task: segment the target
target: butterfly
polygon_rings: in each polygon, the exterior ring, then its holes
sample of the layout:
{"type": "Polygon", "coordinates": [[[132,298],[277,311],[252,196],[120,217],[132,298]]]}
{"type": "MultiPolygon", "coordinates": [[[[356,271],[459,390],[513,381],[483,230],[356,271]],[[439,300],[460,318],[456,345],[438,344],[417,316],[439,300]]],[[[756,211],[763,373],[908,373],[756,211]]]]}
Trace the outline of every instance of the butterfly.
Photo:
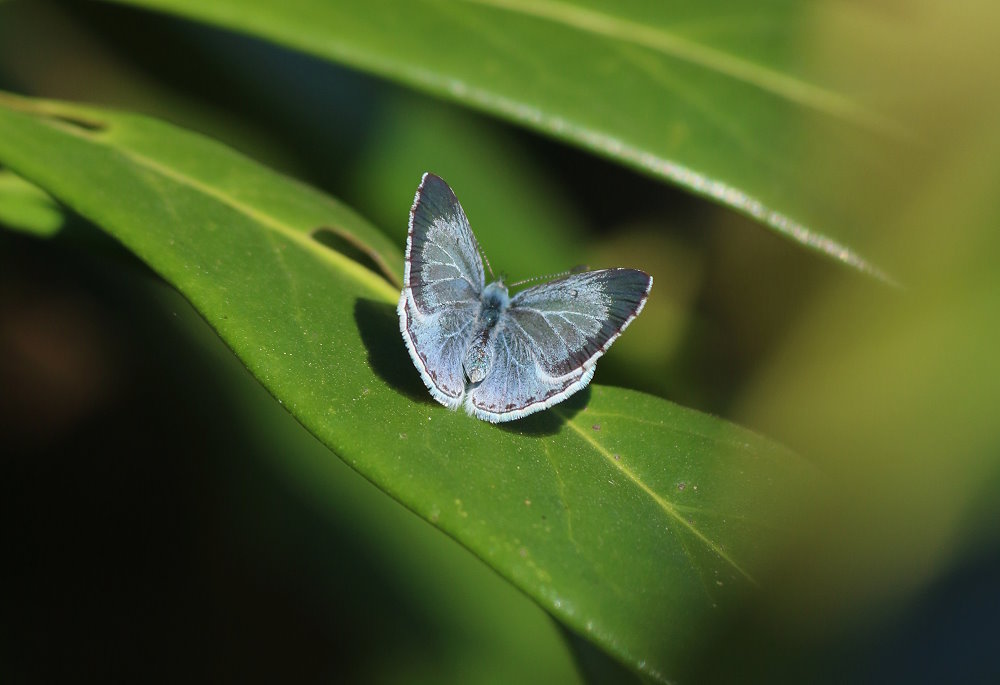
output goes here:
{"type": "Polygon", "coordinates": [[[487,285],[479,246],[456,195],[445,181],[432,173],[423,174],[410,213],[403,287],[397,308],[403,340],[414,363],[434,399],[453,410],[463,405],[468,414],[493,423],[515,420],[553,406],[585,387],[594,375],[596,362],[644,307],[652,285],[652,277],[637,269],[617,268],[569,274],[510,295],[502,277],[487,285]]]}

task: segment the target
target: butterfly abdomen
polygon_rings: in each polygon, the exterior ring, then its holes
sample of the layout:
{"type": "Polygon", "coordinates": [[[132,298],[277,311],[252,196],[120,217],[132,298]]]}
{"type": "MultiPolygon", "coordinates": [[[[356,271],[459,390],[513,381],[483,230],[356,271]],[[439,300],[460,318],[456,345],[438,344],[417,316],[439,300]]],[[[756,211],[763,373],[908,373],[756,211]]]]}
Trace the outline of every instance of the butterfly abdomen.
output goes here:
{"type": "Polygon", "coordinates": [[[492,346],[490,339],[492,326],[482,329],[473,339],[469,347],[463,365],[467,378],[473,383],[479,383],[487,376],[493,363],[492,346]]]}

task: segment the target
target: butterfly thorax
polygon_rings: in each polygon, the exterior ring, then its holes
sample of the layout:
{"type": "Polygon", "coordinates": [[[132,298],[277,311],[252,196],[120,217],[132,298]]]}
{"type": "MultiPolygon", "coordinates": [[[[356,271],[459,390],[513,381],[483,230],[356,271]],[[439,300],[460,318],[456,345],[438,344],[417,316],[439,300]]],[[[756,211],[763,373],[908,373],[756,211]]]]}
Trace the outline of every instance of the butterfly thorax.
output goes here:
{"type": "Polygon", "coordinates": [[[481,297],[481,308],[475,324],[475,333],[470,342],[463,365],[466,375],[472,383],[478,383],[485,379],[491,369],[493,361],[493,349],[490,341],[502,314],[511,303],[507,290],[501,279],[486,286],[481,297]]]}

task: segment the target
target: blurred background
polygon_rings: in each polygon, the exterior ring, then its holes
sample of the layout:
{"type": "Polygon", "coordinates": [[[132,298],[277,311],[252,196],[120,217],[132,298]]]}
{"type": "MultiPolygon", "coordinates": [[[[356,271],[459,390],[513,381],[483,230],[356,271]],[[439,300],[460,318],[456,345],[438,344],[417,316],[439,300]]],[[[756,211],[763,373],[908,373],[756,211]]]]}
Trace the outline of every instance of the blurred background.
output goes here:
{"type": "MultiPolygon", "coordinates": [[[[998,545],[1000,273],[997,269],[1000,163],[995,49],[987,27],[1000,25],[1000,12],[987,3],[940,8],[931,3],[820,3],[810,57],[842,74],[845,89],[882,95],[918,132],[911,157],[897,160],[898,178],[871,178],[861,169],[842,178],[845,202],[861,192],[885,225],[858,244],[903,284],[893,288],[812,253],[727,209],[603,159],[451,104],[263,42],[160,15],[107,4],[10,0],[0,3],[0,90],[105,104],[159,117],[204,133],[339,198],[403,245],[409,206],[422,171],[433,170],[453,185],[494,268],[517,280],[583,265],[641,267],[656,275],[656,294],[635,327],[602,362],[596,382],[633,388],[741,423],[792,447],[829,475],[836,496],[774,570],[781,593],[766,593],[688,665],[691,681],[753,680],[983,682],[1000,678],[995,646],[1000,630],[1000,549],[998,545]],[[535,230],[562,237],[537,248],[522,241],[535,230]],[[845,34],[856,64],[842,64],[845,34]]],[[[310,488],[308,462],[334,458],[274,402],[180,297],[87,223],[38,194],[35,215],[5,216],[3,194],[34,192],[0,169],[0,234],[0,535],[6,558],[0,572],[0,677],[9,682],[173,680],[456,682],[575,682],[583,661],[609,678],[625,677],[595,653],[573,652],[555,622],[489,569],[344,466],[338,498],[310,488]],[[51,227],[46,241],[16,231],[24,220],[51,227]]]]}

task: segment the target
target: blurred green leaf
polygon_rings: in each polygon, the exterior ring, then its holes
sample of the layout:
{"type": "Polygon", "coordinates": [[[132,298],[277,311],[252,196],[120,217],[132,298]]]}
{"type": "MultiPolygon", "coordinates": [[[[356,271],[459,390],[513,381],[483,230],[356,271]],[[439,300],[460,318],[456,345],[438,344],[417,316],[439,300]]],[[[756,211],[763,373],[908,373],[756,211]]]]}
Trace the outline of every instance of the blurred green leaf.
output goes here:
{"type": "MultiPolygon", "coordinates": [[[[380,258],[400,264],[400,257],[365,222],[327,197],[277,175],[211,141],[150,119],[84,107],[5,96],[0,102],[0,161],[109,232],[188,298],[268,390],[310,431],[370,481],[458,540],[575,631],[654,679],[670,677],[711,626],[738,606],[783,535],[789,507],[811,490],[812,472],[791,453],[741,428],[636,392],[597,386],[552,410],[509,425],[495,426],[444,409],[430,399],[401,344],[395,307],[397,290],[370,270],[311,239],[310,228],[321,222],[380,258]]],[[[641,334],[641,318],[629,335],[641,334]]]]}
{"type": "Polygon", "coordinates": [[[0,169],[0,223],[8,228],[43,236],[51,236],[58,232],[63,224],[65,217],[63,211],[49,195],[37,187],[5,169],[0,169]]]}
{"type": "Polygon", "coordinates": [[[369,71],[514,121],[677,184],[755,218],[788,238],[862,271],[887,278],[859,249],[880,225],[840,192],[843,170],[809,167],[816,145],[843,152],[851,171],[885,177],[894,171],[883,163],[887,150],[912,139],[908,129],[867,104],[859,93],[844,91],[820,69],[802,60],[800,42],[816,18],[808,6],[789,0],[749,3],[726,0],[661,3],[543,0],[465,0],[461,2],[370,0],[329,3],[322,0],[225,0],[209,3],[192,0],[117,0],[124,3],[158,9],[248,33],[369,71]]]}
{"type": "MultiPolygon", "coordinates": [[[[479,117],[468,117],[461,110],[419,97],[392,94],[384,98],[378,130],[352,173],[352,189],[359,197],[359,209],[400,243],[405,244],[407,228],[406,218],[416,183],[424,171],[432,171],[451,183],[475,229],[478,241],[497,273],[503,271],[514,281],[566,270],[584,261],[580,238],[584,233],[581,220],[560,196],[559,188],[542,172],[512,134],[499,126],[490,126],[479,117]]],[[[601,263],[592,268],[612,266],[616,263],[601,263]]]]}
{"type": "MultiPolygon", "coordinates": [[[[832,486],[821,524],[784,561],[782,592],[761,602],[765,621],[785,636],[782,643],[769,634],[738,645],[727,671],[707,679],[747,679],[747,664],[783,664],[789,652],[788,639],[835,654],[822,664],[844,659],[845,650],[829,650],[830,641],[847,635],[867,646],[873,643],[872,626],[884,627],[889,616],[904,624],[878,645],[876,674],[888,663],[900,680],[922,679],[933,668],[946,679],[963,670],[959,679],[990,681],[998,674],[992,641],[977,642],[997,620],[995,595],[977,593],[961,574],[969,567],[994,578],[1000,539],[1000,425],[996,419],[1000,396],[1000,268],[1000,204],[996,187],[1000,172],[1000,90],[982,87],[1000,68],[994,28],[1000,23],[1000,6],[989,3],[945,3],[919,0],[908,3],[894,41],[885,41],[886,31],[854,45],[854,61],[841,61],[842,81],[892,83],[892,96],[905,103],[938,134],[919,159],[900,157],[888,160],[901,171],[903,190],[874,250],[894,255],[911,284],[906,291],[876,295],[858,279],[832,278],[810,298],[809,305],[746,390],[733,412],[788,442],[821,465],[832,486]],[[963,648],[925,655],[923,646],[950,641],[963,648]]],[[[816,36],[816,45],[844,45],[869,7],[863,4],[828,3],[826,31],[816,36]]],[[[891,191],[860,174],[844,192],[866,196],[875,216],[891,191]]],[[[835,681],[865,680],[828,672],[823,674],[835,681]]],[[[838,166],[835,158],[817,158],[817,165],[838,166]]],[[[789,682],[811,679],[791,674],[789,682]]]]}

